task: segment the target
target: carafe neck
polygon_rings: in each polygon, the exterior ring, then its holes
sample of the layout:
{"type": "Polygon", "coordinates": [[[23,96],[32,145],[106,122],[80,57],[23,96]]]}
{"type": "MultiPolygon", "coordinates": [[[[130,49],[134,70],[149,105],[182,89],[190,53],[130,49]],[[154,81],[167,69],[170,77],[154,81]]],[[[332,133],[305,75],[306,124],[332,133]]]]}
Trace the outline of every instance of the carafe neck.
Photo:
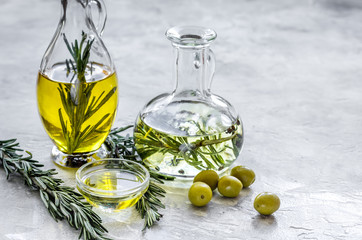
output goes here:
{"type": "Polygon", "coordinates": [[[63,24],[67,24],[67,27],[74,26],[76,26],[80,24],[85,23],[86,19],[86,7],[88,3],[88,0],[61,0],[62,10],[60,22],[61,20],[63,24]]]}
{"type": "Polygon", "coordinates": [[[175,88],[173,94],[179,97],[196,98],[202,98],[206,96],[210,93],[210,87],[215,65],[214,62],[213,54],[209,47],[211,42],[216,39],[216,32],[208,28],[193,26],[177,26],[166,30],[166,36],[171,42],[174,49],[174,76],[175,88]]]}
{"type": "Polygon", "coordinates": [[[54,80],[74,79],[72,74],[68,73],[69,69],[76,69],[79,59],[87,60],[87,64],[95,64],[104,68],[105,72],[93,72],[93,67],[86,67],[91,71],[88,77],[98,79],[105,73],[110,74],[114,72],[113,63],[106,48],[103,43],[100,37],[105,25],[107,15],[105,6],[103,0],[61,0],[61,17],[56,31],[43,57],[39,71],[49,77],[51,76],[55,78],[54,80]],[[53,73],[55,69],[63,69],[62,65],[66,66],[67,71],[63,75],[55,77],[53,73]],[[92,19],[92,14],[96,17],[95,24],[92,19]],[[87,58],[85,54],[84,56],[85,51],[89,53],[87,58]],[[89,49],[86,51],[87,45],[89,49]],[[78,52],[78,54],[73,53],[78,52]]]}
{"type": "Polygon", "coordinates": [[[61,0],[62,10],[61,17],[59,25],[63,27],[63,31],[67,32],[69,35],[78,34],[80,29],[89,35],[94,35],[98,34],[100,36],[102,35],[107,17],[105,5],[103,0],[61,0]],[[95,22],[92,16],[92,13],[96,13],[96,17],[95,22]]]}
{"type": "Polygon", "coordinates": [[[174,88],[174,94],[185,97],[201,97],[206,95],[209,91],[209,80],[208,78],[210,69],[208,69],[209,47],[207,46],[195,48],[185,47],[177,45],[174,45],[174,76],[173,76],[175,85],[174,88]]]}

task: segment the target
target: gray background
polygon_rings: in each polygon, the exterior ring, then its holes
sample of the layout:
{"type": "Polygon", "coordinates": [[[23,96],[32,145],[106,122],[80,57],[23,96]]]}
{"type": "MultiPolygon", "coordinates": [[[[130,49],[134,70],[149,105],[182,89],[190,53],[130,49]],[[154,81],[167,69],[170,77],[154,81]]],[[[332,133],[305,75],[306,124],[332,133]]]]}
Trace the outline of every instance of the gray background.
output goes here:
{"type": "MultiPolygon", "coordinates": [[[[212,90],[232,102],[243,120],[246,134],[244,149],[238,161],[254,169],[257,175],[256,183],[235,199],[226,199],[216,195],[206,208],[193,208],[187,199],[187,190],[169,188],[163,218],[154,228],[141,233],[143,222],[135,211],[128,211],[121,216],[102,216],[111,236],[117,239],[344,239],[362,239],[362,162],[362,2],[358,0],[304,0],[255,1],[189,0],[182,1],[142,0],[107,0],[108,20],[103,38],[115,62],[120,86],[118,114],[114,126],[123,126],[134,122],[138,112],[148,100],[160,93],[171,90],[171,46],[164,36],[165,29],[175,25],[203,25],[215,29],[219,36],[212,47],[217,57],[217,68],[212,90]],[[261,218],[252,207],[253,198],[261,191],[278,192],[282,202],[281,209],[270,218],[261,218]],[[114,218],[128,215],[128,218],[119,223],[114,218]]],[[[59,20],[60,1],[38,0],[0,0],[0,139],[18,138],[22,147],[32,152],[36,158],[48,168],[55,168],[49,156],[52,145],[41,124],[36,105],[36,76],[42,56],[53,35],[59,20]]],[[[76,239],[78,234],[65,221],[57,223],[52,219],[43,205],[37,192],[31,191],[15,176],[6,181],[4,172],[0,169],[0,239],[24,240],[76,239]]],[[[59,176],[74,187],[74,172],[59,169],[59,176]]]]}

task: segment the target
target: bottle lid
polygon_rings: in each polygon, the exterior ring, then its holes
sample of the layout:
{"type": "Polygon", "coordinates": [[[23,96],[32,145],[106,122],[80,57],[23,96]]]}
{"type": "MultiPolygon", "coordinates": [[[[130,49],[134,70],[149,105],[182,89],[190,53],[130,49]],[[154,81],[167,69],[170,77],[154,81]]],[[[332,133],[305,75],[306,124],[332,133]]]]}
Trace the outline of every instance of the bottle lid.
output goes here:
{"type": "Polygon", "coordinates": [[[213,29],[196,26],[176,26],[167,30],[165,34],[168,39],[174,44],[189,47],[195,47],[209,45],[212,41],[216,39],[217,35],[215,31],[213,29]]]}

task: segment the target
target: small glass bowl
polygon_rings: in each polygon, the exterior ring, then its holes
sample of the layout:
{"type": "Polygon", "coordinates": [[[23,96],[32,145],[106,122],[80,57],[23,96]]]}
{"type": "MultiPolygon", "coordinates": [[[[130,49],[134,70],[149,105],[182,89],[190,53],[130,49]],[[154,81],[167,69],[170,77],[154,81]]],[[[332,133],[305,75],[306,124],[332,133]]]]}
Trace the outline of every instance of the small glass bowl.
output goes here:
{"type": "Polygon", "coordinates": [[[77,188],[90,204],[106,212],[117,212],[132,206],[141,198],[148,188],[150,175],[147,169],[143,166],[133,161],[122,159],[104,159],[88,163],[79,168],[76,173],[76,180],[77,188]]]}

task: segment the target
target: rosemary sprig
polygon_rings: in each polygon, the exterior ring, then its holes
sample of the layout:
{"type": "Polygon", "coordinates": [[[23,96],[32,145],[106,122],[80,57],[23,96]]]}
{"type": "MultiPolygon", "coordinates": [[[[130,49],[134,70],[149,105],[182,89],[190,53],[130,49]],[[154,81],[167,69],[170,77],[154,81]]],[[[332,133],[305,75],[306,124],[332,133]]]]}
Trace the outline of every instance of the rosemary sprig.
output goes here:
{"type": "Polygon", "coordinates": [[[13,174],[18,173],[23,177],[26,185],[33,189],[39,191],[40,196],[44,204],[55,221],[66,219],[71,226],[80,231],[79,238],[83,238],[85,240],[100,239],[105,240],[110,239],[103,235],[107,231],[101,223],[102,221],[98,215],[91,210],[91,207],[79,193],[75,192],[73,188],[62,185],[63,181],[60,179],[53,176],[57,174],[56,169],[42,170],[43,165],[36,160],[33,159],[30,152],[26,152],[29,156],[24,156],[19,153],[24,151],[19,148],[19,143],[16,142],[16,139],[9,139],[11,140],[0,141],[0,164],[3,168],[8,179],[13,174]]]}
{"type": "Polygon", "coordinates": [[[90,140],[94,138],[94,134],[103,133],[98,129],[102,129],[103,125],[109,121],[111,114],[107,113],[94,124],[85,126],[83,124],[102,108],[107,101],[113,96],[117,89],[116,87],[110,90],[106,95],[104,90],[99,96],[92,96],[92,91],[96,84],[90,84],[86,82],[86,71],[89,67],[92,75],[92,64],[89,65],[90,51],[94,40],[87,40],[87,35],[82,31],[82,38],[80,42],[76,40],[70,44],[64,33],[63,37],[64,41],[73,59],[66,59],[67,75],[68,77],[72,72],[71,85],[59,84],[58,89],[63,108],[58,108],[58,113],[62,129],[63,135],[67,144],[66,149],[66,153],[75,153],[82,143],[90,140]],[[67,121],[65,116],[67,116],[67,121]]]}
{"type": "Polygon", "coordinates": [[[156,183],[163,184],[165,180],[173,180],[175,177],[170,177],[159,173],[155,171],[150,169],[144,164],[140,158],[137,153],[134,145],[133,138],[128,135],[124,136],[120,135],[120,133],[132,127],[132,125],[121,128],[116,128],[111,131],[105,142],[105,144],[111,152],[112,157],[128,159],[142,164],[149,170],[151,179],[149,187],[147,191],[136,204],[136,210],[140,213],[142,218],[145,219],[144,229],[149,228],[154,225],[156,221],[159,221],[162,216],[159,212],[159,208],[165,208],[164,204],[159,199],[165,197],[166,191],[156,183]]]}
{"type": "Polygon", "coordinates": [[[229,128],[225,131],[226,136],[224,136],[220,133],[215,135],[207,135],[207,131],[205,124],[195,123],[201,135],[205,135],[198,140],[191,142],[189,141],[188,137],[181,137],[169,135],[159,132],[148,126],[142,122],[136,126],[135,135],[136,143],[143,147],[138,148],[138,153],[145,161],[155,153],[169,154],[173,156],[171,163],[173,166],[177,166],[180,160],[184,160],[190,165],[199,170],[212,169],[221,170],[226,166],[230,165],[234,159],[238,156],[243,140],[243,136],[240,132],[240,123],[238,120],[237,123],[229,128]],[[224,159],[223,153],[228,149],[231,149],[234,155],[234,158],[228,159],[224,159]]]}

